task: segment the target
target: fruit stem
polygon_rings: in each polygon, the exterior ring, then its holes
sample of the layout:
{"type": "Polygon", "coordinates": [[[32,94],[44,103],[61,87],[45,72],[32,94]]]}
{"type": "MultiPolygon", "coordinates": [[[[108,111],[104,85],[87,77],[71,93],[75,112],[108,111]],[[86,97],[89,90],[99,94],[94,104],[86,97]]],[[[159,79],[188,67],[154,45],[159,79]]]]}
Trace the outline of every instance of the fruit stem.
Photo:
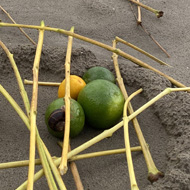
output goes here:
{"type": "MultiPolygon", "coordinates": [[[[34,179],[35,163],[35,152],[36,134],[36,122],[37,106],[38,82],[39,66],[42,48],[43,44],[44,34],[44,30],[40,30],[39,33],[39,38],[34,61],[33,70],[33,88],[31,104],[30,115],[30,146],[29,161],[28,180],[27,190],[32,190],[33,188],[34,179]]],[[[41,25],[42,28],[44,26],[44,22],[42,20],[41,25]]]]}
{"type": "MultiPolygon", "coordinates": [[[[74,156],[88,148],[98,142],[105,138],[111,134],[116,131],[123,126],[123,121],[122,121],[110,129],[107,130],[103,132],[97,136],[81,145],[74,149],[70,152],[68,154],[68,159],[69,159],[74,156]]],[[[164,96],[172,92],[179,91],[189,91],[190,89],[190,87],[186,88],[167,88],[155,97],[138,109],[132,114],[129,117],[128,115],[128,119],[129,121],[133,119],[139,114],[157,101],[164,96]]],[[[28,124],[28,120],[25,114],[24,113],[24,117],[21,117],[23,112],[19,112],[20,108],[8,94],[0,84],[0,91],[7,99],[11,104],[16,111],[23,120],[26,125],[28,124]],[[26,121],[27,119],[27,123],[26,121]]],[[[43,168],[36,173],[34,177],[34,181],[36,181],[41,178],[44,175],[43,168]]],[[[17,190],[23,190],[26,188],[27,182],[26,180],[17,190]]],[[[54,161],[54,162],[57,167],[60,164],[61,160],[61,158],[59,158],[54,161]]]]}
{"type": "Polygon", "coordinates": [[[163,11],[160,11],[152,8],[142,3],[135,0],[128,0],[131,2],[146,9],[154,13],[157,17],[158,18],[162,17],[164,13],[163,11]]]}
{"type": "MultiPolygon", "coordinates": [[[[27,37],[29,41],[31,41],[32,44],[36,46],[37,45],[34,41],[34,40],[30,38],[28,34],[21,28],[18,29],[27,37]]],[[[0,7],[0,8],[8,17],[15,25],[16,23],[14,20],[6,10],[1,6],[0,7]]]]}
{"type": "MultiPolygon", "coordinates": [[[[58,86],[62,83],[56,82],[42,82],[38,81],[38,85],[47,86],[58,86]]],[[[30,80],[26,80],[25,78],[24,83],[24,84],[28,85],[32,85],[33,83],[34,82],[30,80]]]]}
{"type": "Polygon", "coordinates": [[[138,190],[139,189],[137,185],[134,169],[133,164],[131,152],[130,142],[129,137],[129,133],[128,124],[129,122],[126,111],[128,106],[128,104],[131,100],[133,97],[142,92],[142,89],[139,90],[130,95],[128,99],[125,102],[123,110],[123,115],[124,131],[124,136],[126,151],[126,156],[128,165],[129,177],[130,177],[131,189],[135,189],[134,188],[138,190]]]}
{"type": "Polygon", "coordinates": [[[55,32],[64,34],[69,36],[73,36],[73,37],[84,41],[98,46],[103,48],[107,50],[115,53],[127,59],[140,66],[151,70],[164,77],[170,81],[173,84],[178,87],[182,87],[182,88],[186,87],[186,86],[169,76],[165,74],[151,66],[136,58],[124,52],[119,49],[117,49],[103,43],[97,41],[80,35],[66,30],[57,28],[53,28],[45,26],[44,27],[33,25],[15,24],[6,23],[0,22],[0,26],[7,27],[17,27],[35,29],[43,29],[49,31],[53,31],[55,32]]]}
{"type": "MultiPolygon", "coordinates": [[[[69,143],[70,129],[70,68],[71,58],[72,46],[73,38],[74,37],[70,36],[68,38],[68,43],[66,56],[65,65],[65,98],[65,127],[63,143],[62,156],[61,162],[59,168],[61,175],[64,175],[67,171],[68,167],[67,166],[67,159],[69,143]]],[[[74,27],[72,27],[70,31],[71,32],[73,33],[74,31],[74,27]]]]}
{"type": "Polygon", "coordinates": [[[162,65],[166,65],[172,67],[170,65],[166,63],[152,55],[136,46],[120,38],[116,36],[115,38],[116,42],[120,42],[136,50],[152,59],[157,62],[161,64],[162,65]]]}

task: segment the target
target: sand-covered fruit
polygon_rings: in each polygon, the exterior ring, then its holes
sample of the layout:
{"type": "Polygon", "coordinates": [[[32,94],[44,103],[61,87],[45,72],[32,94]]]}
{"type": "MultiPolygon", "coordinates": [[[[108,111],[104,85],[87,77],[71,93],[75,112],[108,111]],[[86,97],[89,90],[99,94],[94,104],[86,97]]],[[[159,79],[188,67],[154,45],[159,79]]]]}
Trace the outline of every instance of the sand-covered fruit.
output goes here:
{"type": "MultiPolygon", "coordinates": [[[[84,80],[80,77],[75,75],[70,75],[70,94],[71,98],[77,100],[78,95],[81,89],[83,89],[86,84],[84,80]]],[[[59,86],[58,91],[58,97],[61,98],[65,96],[65,79],[64,79],[59,86]]]]}
{"type": "Polygon", "coordinates": [[[87,123],[87,125],[94,127],[94,128],[105,129],[109,128],[115,125],[121,118],[123,111],[124,102],[124,98],[118,86],[111,82],[106,80],[99,79],[91,82],[86,85],[80,92],[77,100],[83,108],[85,115],[85,119],[87,123]]]}
{"type": "Polygon", "coordinates": [[[87,70],[82,77],[85,82],[88,83],[94,80],[98,79],[102,79],[107,80],[113,83],[117,82],[116,81],[114,74],[109,70],[106,68],[100,66],[96,66],[94,67],[93,67],[87,70]]]}
{"type": "MultiPolygon", "coordinates": [[[[49,132],[54,136],[59,138],[63,138],[64,137],[65,121],[65,101],[62,99],[64,98],[59,98],[50,103],[46,110],[45,115],[45,121],[49,132]]],[[[71,98],[70,107],[70,137],[72,138],[77,136],[83,129],[85,121],[85,117],[83,109],[79,103],[76,100],[72,99],[71,98]]]]}

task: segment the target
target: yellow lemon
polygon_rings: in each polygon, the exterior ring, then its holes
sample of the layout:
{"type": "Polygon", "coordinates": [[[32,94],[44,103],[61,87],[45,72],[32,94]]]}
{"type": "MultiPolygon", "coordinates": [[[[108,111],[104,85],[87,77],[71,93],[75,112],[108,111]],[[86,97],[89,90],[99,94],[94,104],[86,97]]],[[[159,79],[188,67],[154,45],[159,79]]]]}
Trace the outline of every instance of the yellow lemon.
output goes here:
{"type": "MultiPolygon", "coordinates": [[[[75,75],[70,75],[70,94],[71,98],[75,99],[76,100],[80,91],[84,88],[86,84],[84,80],[80,77],[75,75]]],[[[58,97],[61,98],[65,96],[65,79],[64,79],[59,86],[58,93],[58,97]]]]}

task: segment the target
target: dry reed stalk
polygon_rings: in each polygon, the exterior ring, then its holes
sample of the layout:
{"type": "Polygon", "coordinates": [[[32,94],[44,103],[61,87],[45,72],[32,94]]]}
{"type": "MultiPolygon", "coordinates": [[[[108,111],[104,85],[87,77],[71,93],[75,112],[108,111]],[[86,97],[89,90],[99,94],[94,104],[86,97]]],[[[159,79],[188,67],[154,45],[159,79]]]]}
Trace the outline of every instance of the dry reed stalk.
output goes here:
{"type": "MultiPolygon", "coordinates": [[[[36,46],[37,45],[34,41],[34,40],[30,38],[28,34],[21,28],[18,29],[26,36],[26,37],[32,44],[36,46]]],[[[1,6],[0,7],[0,8],[8,17],[15,25],[16,23],[14,20],[6,10],[1,6]]]]}
{"type": "Polygon", "coordinates": [[[131,190],[139,190],[136,180],[133,164],[131,152],[130,142],[129,137],[129,131],[128,127],[129,127],[128,125],[129,121],[127,115],[127,108],[129,103],[133,97],[142,92],[142,89],[139,90],[130,95],[126,101],[125,102],[123,110],[123,115],[124,131],[124,136],[126,151],[126,155],[128,166],[129,175],[130,179],[131,186],[131,190]]]}
{"type": "MultiPolygon", "coordinates": [[[[33,70],[33,88],[31,104],[30,117],[30,149],[29,162],[28,181],[27,190],[33,190],[34,177],[35,165],[35,153],[36,135],[36,123],[37,107],[38,89],[38,81],[39,67],[41,54],[43,43],[44,34],[44,30],[40,30],[39,33],[39,38],[34,61],[33,70]]],[[[42,20],[41,24],[42,28],[44,26],[44,22],[42,20]]]]}
{"type": "MultiPolygon", "coordinates": [[[[74,37],[70,36],[68,38],[68,44],[66,56],[65,65],[65,98],[64,96],[65,102],[65,124],[64,137],[63,142],[62,157],[61,162],[59,168],[61,175],[65,174],[66,173],[68,168],[67,165],[67,157],[69,144],[70,128],[70,92],[70,66],[71,58],[72,46],[73,38],[74,37]]],[[[71,32],[73,33],[74,31],[74,27],[72,27],[70,31],[71,32]]]]}

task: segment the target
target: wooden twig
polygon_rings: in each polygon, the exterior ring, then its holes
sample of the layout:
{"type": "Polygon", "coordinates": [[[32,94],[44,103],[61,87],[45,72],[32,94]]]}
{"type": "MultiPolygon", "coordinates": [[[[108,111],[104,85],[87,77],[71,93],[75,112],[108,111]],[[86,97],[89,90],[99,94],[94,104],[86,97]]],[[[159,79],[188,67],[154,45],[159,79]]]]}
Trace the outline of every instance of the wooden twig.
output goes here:
{"type": "MultiPolygon", "coordinates": [[[[33,90],[31,103],[30,118],[30,154],[29,158],[30,162],[29,162],[28,181],[27,190],[32,190],[33,188],[34,179],[35,163],[35,153],[36,135],[36,122],[37,106],[38,88],[38,82],[39,66],[41,54],[43,43],[44,34],[44,30],[40,30],[39,33],[39,38],[37,47],[36,52],[33,68],[33,90]]],[[[44,22],[42,20],[41,24],[42,28],[44,26],[44,22]]]]}
{"type": "MultiPolygon", "coordinates": [[[[74,37],[70,36],[68,38],[68,44],[66,56],[65,65],[65,81],[66,79],[65,87],[66,91],[65,92],[65,98],[64,96],[65,102],[65,110],[66,108],[65,115],[65,127],[63,143],[62,156],[61,162],[59,168],[61,175],[65,174],[67,171],[67,157],[69,144],[70,128],[70,68],[71,56],[72,46],[73,38],[74,37]]],[[[74,27],[72,27],[70,31],[73,33],[74,31],[74,27]]]]}
{"type": "MultiPolygon", "coordinates": [[[[32,40],[26,32],[21,28],[18,29],[27,37],[27,40],[28,38],[30,42],[31,41],[33,45],[37,46],[35,45],[38,45],[33,41],[35,40],[32,40]]],[[[1,6],[0,7],[0,8],[8,17],[15,25],[16,23],[14,20],[6,10],[1,6]]]]}

